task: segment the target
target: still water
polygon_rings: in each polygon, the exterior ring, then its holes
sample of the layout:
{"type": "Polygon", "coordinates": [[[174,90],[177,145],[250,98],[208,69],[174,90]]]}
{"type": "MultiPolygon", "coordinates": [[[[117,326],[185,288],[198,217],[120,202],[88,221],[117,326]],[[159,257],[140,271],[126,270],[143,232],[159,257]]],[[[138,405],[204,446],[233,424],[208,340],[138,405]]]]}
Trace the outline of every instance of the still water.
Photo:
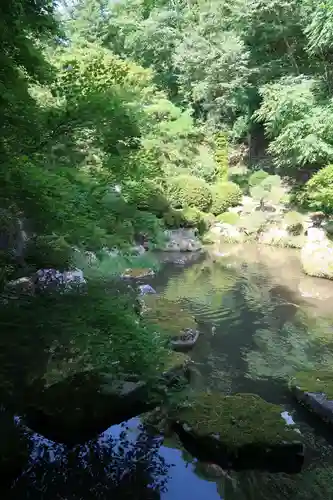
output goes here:
{"type": "Polygon", "coordinates": [[[295,370],[307,368],[314,369],[333,366],[333,282],[309,278],[302,274],[296,252],[266,248],[229,246],[219,255],[212,254],[191,264],[169,263],[150,282],[164,297],[178,302],[193,312],[200,326],[201,336],[191,355],[194,362],[194,374],[192,384],[199,389],[211,388],[226,393],[249,392],[258,394],[268,401],[278,403],[291,413],[305,439],[307,450],[306,466],[303,473],[294,477],[253,472],[231,474],[233,480],[211,476],[206,467],[195,460],[175,441],[147,435],[137,419],[108,429],[94,445],[69,450],[34,435],[30,467],[11,492],[11,498],[57,499],[114,498],[177,500],[239,500],[290,499],[294,500],[333,499],[333,433],[296,405],[289,395],[286,383],[295,370]]]}

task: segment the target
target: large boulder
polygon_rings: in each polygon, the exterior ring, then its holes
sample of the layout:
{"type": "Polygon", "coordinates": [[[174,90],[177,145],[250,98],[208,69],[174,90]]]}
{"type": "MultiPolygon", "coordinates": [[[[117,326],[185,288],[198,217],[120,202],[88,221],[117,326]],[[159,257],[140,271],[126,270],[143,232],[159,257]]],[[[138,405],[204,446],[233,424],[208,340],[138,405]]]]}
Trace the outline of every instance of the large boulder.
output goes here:
{"type": "Polygon", "coordinates": [[[167,240],[164,246],[160,248],[160,250],[170,252],[194,252],[201,251],[202,247],[201,243],[196,234],[196,230],[190,229],[178,229],[174,230],[169,230],[165,232],[165,235],[167,240]]]}
{"type": "Polygon", "coordinates": [[[208,237],[214,241],[219,240],[223,240],[230,243],[236,243],[243,242],[245,238],[245,234],[241,232],[239,228],[231,224],[225,223],[217,223],[213,225],[208,234],[208,237]]]}
{"type": "Polygon", "coordinates": [[[137,376],[131,375],[117,377],[92,370],[77,373],[53,384],[45,385],[39,381],[32,384],[25,394],[25,400],[21,402],[21,411],[24,423],[33,430],[43,435],[47,438],[71,446],[89,441],[111,426],[122,422],[151,410],[165,402],[170,390],[181,383],[181,388],[189,381],[189,358],[181,353],[171,353],[166,360],[163,372],[148,384],[139,380],[137,376]]]}
{"type": "Polygon", "coordinates": [[[280,407],[266,402],[258,396],[251,394],[239,394],[231,396],[222,395],[218,393],[201,393],[191,402],[174,413],[171,417],[173,421],[172,428],[177,434],[185,448],[200,460],[217,464],[224,469],[244,470],[249,469],[267,470],[273,472],[280,472],[295,473],[300,472],[304,461],[304,447],[300,440],[300,434],[294,426],[286,424],[280,407]]]}
{"type": "Polygon", "coordinates": [[[197,341],[199,336],[198,326],[194,317],[189,312],[184,309],[176,302],[171,301],[157,295],[146,295],[143,300],[144,304],[143,317],[147,322],[156,327],[158,331],[165,335],[167,340],[174,349],[185,349],[193,347],[197,341]]]}
{"type": "Polygon", "coordinates": [[[305,273],[311,276],[333,279],[333,246],[327,237],[325,232],[322,228],[308,228],[308,233],[307,240],[301,251],[301,263],[305,273]]]}
{"type": "Polygon", "coordinates": [[[302,371],[297,373],[296,373],[291,383],[291,388],[294,395],[298,401],[306,406],[310,410],[326,422],[333,425],[333,371],[302,371]]]}

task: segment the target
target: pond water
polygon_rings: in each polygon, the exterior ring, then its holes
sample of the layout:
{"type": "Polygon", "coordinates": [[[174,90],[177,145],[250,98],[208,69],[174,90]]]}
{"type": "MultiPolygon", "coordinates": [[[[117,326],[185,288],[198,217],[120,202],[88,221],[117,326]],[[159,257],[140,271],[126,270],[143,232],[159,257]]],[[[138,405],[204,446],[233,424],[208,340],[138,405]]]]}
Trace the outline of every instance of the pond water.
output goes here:
{"type": "Polygon", "coordinates": [[[331,366],[333,362],[333,282],[306,277],[301,272],[297,252],[248,246],[231,246],[189,264],[167,263],[159,275],[148,281],[157,291],[168,299],[177,301],[194,313],[200,326],[201,337],[191,353],[194,364],[193,387],[200,389],[210,388],[226,393],[249,392],[258,394],[268,401],[280,404],[291,413],[305,439],[307,450],[305,469],[300,475],[289,477],[283,474],[270,474],[255,472],[231,473],[232,479],[211,477],[206,467],[195,460],[176,441],[147,435],[137,419],[109,429],[94,444],[69,450],[34,435],[29,469],[11,491],[12,498],[56,499],[115,498],[178,500],[253,500],[276,499],[309,500],[321,498],[333,499],[333,433],[294,402],[287,389],[288,380],[295,370],[307,368],[314,369],[331,366]]]}

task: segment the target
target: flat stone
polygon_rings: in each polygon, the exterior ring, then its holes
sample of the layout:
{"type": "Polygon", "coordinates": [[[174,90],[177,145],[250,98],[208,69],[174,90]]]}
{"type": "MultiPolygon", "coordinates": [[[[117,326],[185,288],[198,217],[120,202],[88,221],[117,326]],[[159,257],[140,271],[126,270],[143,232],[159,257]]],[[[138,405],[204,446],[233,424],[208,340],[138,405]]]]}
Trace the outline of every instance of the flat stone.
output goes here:
{"type": "Polygon", "coordinates": [[[291,385],[292,391],[297,401],[305,405],[308,409],[312,411],[324,421],[332,425],[333,423],[333,372],[329,371],[305,371],[296,373],[291,385]]]}
{"type": "Polygon", "coordinates": [[[173,421],[172,427],[188,451],[202,461],[214,463],[223,469],[243,470],[254,469],[276,472],[296,473],[301,471],[304,460],[304,446],[300,439],[299,432],[291,425],[287,425],[281,414],[281,407],[263,401],[259,396],[248,394],[239,394],[231,396],[226,396],[219,393],[201,393],[185,406],[175,411],[170,417],[173,421]]]}

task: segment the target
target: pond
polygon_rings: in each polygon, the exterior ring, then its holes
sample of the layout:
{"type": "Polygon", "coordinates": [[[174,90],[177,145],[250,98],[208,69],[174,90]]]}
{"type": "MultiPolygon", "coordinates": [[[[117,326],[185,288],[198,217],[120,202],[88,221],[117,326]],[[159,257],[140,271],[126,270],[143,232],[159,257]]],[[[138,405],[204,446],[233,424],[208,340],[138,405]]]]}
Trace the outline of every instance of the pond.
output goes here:
{"type": "Polygon", "coordinates": [[[287,250],[244,246],[225,247],[221,253],[212,253],[192,263],[167,263],[161,272],[148,282],[162,295],[181,304],[193,312],[200,326],[201,337],[191,353],[194,366],[193,387],[200,389],[211,388],[227,394],[239,392],[256,393],[268,401],[280,404],[291,413],[306,442],[307,454],[304,472],[295,476],[254,472],[231,473],[231,478],[214,476],[213,471],[191,457],[176,440],[147,435],[137,418],[119,426],[114,426],[102,434],[97,442],[90,445],[67,449],[34,435],[29,468],[11,491],[11,498],[57,499],[112,498],[160,499],[165,500],[204,499],[247,500],[282,499],[303,500],[319,498],[333,498],[333,436],[328,429],[295,403],[288,392],[287,383],[295,370],[307,368],[314,369],[331,366],[333,362],[333,282],[309,278],[303,275],[296,252],[287,250]]]}

